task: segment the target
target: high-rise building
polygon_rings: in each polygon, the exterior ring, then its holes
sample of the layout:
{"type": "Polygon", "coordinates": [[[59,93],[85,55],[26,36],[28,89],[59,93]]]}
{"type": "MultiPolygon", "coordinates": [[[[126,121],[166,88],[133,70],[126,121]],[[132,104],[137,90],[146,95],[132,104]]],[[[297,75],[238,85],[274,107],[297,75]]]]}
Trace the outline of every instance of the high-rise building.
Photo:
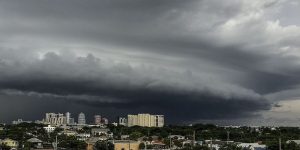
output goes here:
{"type": "Polygon", "coordinates": [[[152,127],[163,127],[164,125],[164,116],[162,115],[157,115],[143,114],[139,114],[137,115],[128,115],[127,122],[128,120],[127,124],[129,127],[131,126],[135,126],[152,127]]]}
{"type": "Polygon", "coordinates": [[[46,117],[45,115],[46,118],[44,119],[44,123],[53,125],[57,125],[57,126],[66,124],[66,116],[65,118],[64,114],[58,113],[59,114],[53,113],[46,113],[46,117]]]}
{"type": "Polygon", "coordinates": [[[107,125],[108,123],[108,119],[106,118],[102,118],[102,122],[101,120],[102,124],[103,124],[107,125]]]}
{"type": "Polygon", "coordinates": [[[66,124],[70,124],[71,113],[67,112],[66,112],[65,116],[66,114],[66,124]]]}
{"type": "Polygon", "coordinates": [[[163,127],[164,125],[164,115],[153,115],[155,120],[154,123],[155,123],[154,126],[157,127],[163,127]]]}
{"type": "Polygon", "coordinates": [[[127,119],[122,117],[119,117],[118,122],[119,120],[118,124],[121,125],[126,126],[127,124],[127,119]]]}
{"type": "Polygon", "coordinates": [[[128,115],[127,120],[128,121],[127,124],[129,127],[137,125],[139,125],[138,122],[138,116],[136,115],[128,115]]]}
{"type": "Polygon", "coordinates": [[[94,123],[97,125],[101,124],[101,116],[99,115],[95,115],[94,118],[94,123]]]}
{"type": "Polygon", "coordinates": [[[70,118],[70,122],[69,120],[70,125],[74,125],[75,123],[75,119],[74,118],[70,118]]]}
{"type": "Polygon", "coordinates": [[[86,123],[85,114],[81,112],[78,116],[78,124],[81,125],[85,125],[86,123]]]}

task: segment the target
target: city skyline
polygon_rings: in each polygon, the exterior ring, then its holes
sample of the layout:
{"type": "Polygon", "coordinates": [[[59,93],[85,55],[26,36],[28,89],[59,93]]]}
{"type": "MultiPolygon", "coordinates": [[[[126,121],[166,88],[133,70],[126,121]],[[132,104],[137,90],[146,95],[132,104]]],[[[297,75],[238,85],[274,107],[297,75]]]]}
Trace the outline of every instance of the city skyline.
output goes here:
{"type": "Polygon", "coordinates": [[[25,0],[27,1],[2,0],[0,6],[0,122],[10,122],[19,118],[26,120],[33,120],[43,117],[42,114],[49,112],[72,112],[76,114],[83,112],[93,120],[93,115],[100,114],[110,119],[129,114],[145,113],[165,115],[169,124],[207,123],[241,125],[273,125],[300,126],[300,77],[300,24],[299,20],[300,8],[299,0],[197,0],[92,0],[87,2],[81,0],[47,1],[25,0]]]}
{"type": "MultiPolygon", "coordinates": [[[[131,114],[129,114],[125,117],[126,116],[120,116],[114,119],[110,120],[105,117],[98,114],[94,115],[92,121],[90,121],[90,117],[86,116],[83,112],[80,112],[77,116],[77,122],[75,121],[74,116],[69,112],[63,113],[59,113],[47,112],[49,113],[45,113],[45,117],[41,119],[37,120],[24,120],[20,118],[16,119],[18,120],[13,120],[11,124],[14,125],[18,125],[24,123],[33,123],[37,124],[50,125],[48,126],[52,131],[53,127],[52,126],[56,127],[69,126],[77,126],[81,127],[86,126],[93,126],[104,127],[110,124],[110,125],[119,126],[126,126],[130,127],[134,126],[149,127],[164,127],[165,123],[165,116],[163,115],[159,115],[155,114],[155,115],[147,113],[139,113],[135,115],[131,114]]],[[[1,126],[1,121],[0,124],[1,126]]]]}

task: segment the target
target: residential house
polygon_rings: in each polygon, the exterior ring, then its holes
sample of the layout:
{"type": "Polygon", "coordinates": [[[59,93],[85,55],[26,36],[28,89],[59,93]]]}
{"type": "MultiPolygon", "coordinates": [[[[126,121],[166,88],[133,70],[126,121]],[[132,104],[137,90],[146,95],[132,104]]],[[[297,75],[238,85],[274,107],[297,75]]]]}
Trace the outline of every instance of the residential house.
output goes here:
{"type": "Polygon", "coordinates": [[[266,150],[266,145],[262,145],[257,143],[241,143],[237,145],[243,148],[246,148],[250,150],[266,150]]]}
{"type": "Polygon", "coordinates": [[[30,143],[32,148],[39,149],[43,149],[43,141],[40,140],[36,138],[30,138],[32,139],[28,139],[27,142],[30,143]]]}
{"type": "Polygon", "coordinates": [[[2,140],[1,144],[3,144],[12,148],[18,148],[19,144],[18,141],[13,140],[8,138],[7,138],[3,140],[2,140]]]}

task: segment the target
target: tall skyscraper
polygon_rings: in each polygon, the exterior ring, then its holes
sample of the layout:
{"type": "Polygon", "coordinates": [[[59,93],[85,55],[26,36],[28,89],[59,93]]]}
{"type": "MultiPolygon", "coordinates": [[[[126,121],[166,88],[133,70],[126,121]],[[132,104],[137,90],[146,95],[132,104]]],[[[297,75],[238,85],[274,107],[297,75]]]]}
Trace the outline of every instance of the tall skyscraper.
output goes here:
{"type": "Polygon", "coordinates": [[[86,123],[85,114],[81,112],[78,116],[78,124],[81,125],[85,125],[86,123]]]}
{"type": "Polygon", "coordinates": [[[67,112],[66,111],[65,117],[66,115],[66,124],[70,124],[71,113],[67,112]]]}
{"type": "Polygon", "coordinates": [[[129,127],[131,126],[135,126],[152,127],[163,127],[164,125],[164,116],[162,115],[157,115],[143,114],[139,114],[137,115],[128,115],[127,122],[128,120],[127,124],[129,127]]]}
{"type": "Polygon", "coordinates": [[[94,118],[94,123],[97,125],[101,124],[101,116],[99,115],[95,115],[94,118]]]}

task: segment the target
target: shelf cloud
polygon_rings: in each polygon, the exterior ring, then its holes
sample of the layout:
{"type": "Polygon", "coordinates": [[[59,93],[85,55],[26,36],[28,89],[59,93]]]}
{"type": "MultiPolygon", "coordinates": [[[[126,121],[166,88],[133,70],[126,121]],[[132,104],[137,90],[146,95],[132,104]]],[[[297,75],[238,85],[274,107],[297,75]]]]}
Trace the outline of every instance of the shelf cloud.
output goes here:
{"type": "MultiPolygon", "coordinates": [[[[146,112],[164,114],[170,123],[193,122],[200,120],[226,120],[261,117],[263,113],[271,110],[278,102],[298,97],[300,71],[299,66],[300,28],[296,13],[299,9],[299,2],[295,0],[269,0],[265,1],[229,0],[222,1],[208,0],[155,0],[151,1],[141,0],[105,0],[84,2],[79,0],[65,1],[18,1],[10,0],[0,2],[0,61],[0,102],[8,104],[0,106],[0,114],[8,112],[7,107],[14,107],[16,113],[25,118],[34,119],[39,119],[29,113],[21,115],[21,111],[26,108],[33,113],[43,113],[47,111],[84,111],[91,115],[95,113],[103,113],[111,118],[129,113],[146,112]],[[295,13],[290,14],[285,11],[290,10],[295,13]]],[[[9,116],[0,115],[0,120],[10,121],[9,116]]]]}

